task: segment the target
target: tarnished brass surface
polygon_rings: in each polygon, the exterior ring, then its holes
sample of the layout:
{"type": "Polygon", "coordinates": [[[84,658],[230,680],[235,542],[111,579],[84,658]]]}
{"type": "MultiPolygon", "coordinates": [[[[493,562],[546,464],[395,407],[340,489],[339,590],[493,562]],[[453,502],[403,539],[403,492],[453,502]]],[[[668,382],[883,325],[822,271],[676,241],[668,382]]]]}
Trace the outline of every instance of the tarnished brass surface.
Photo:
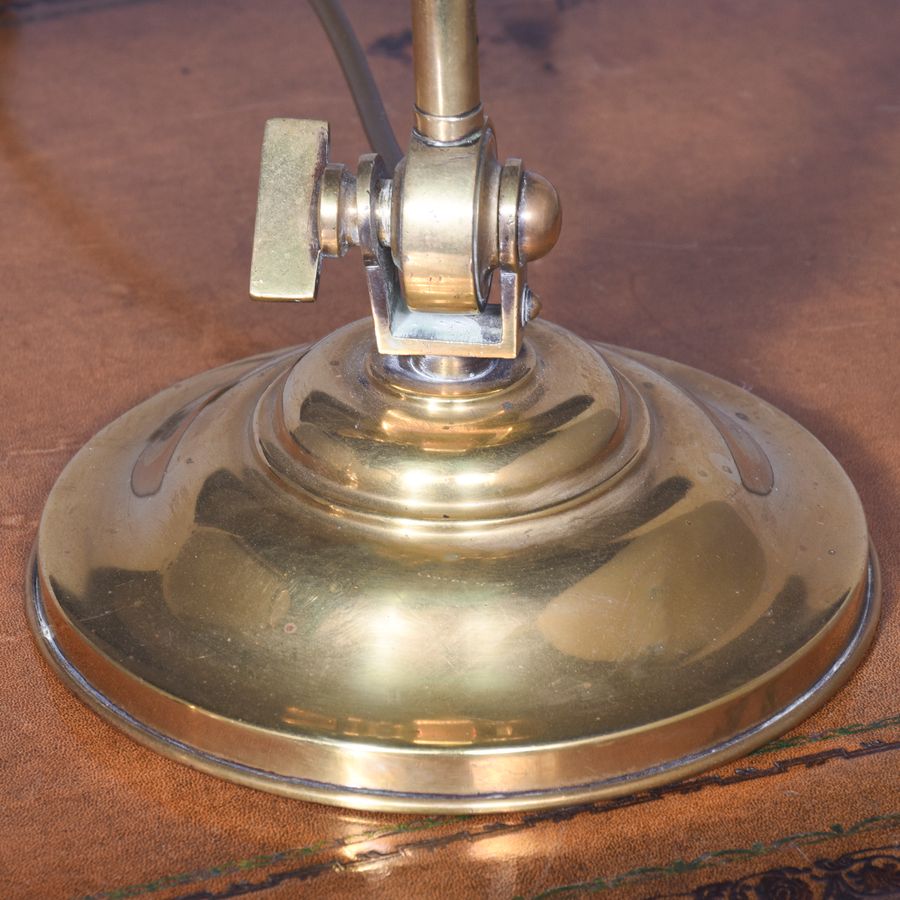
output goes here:
{"type": "Polygon", "coordinates": [[[682,776],[751,749],[810,713],[845,679],[864,651],[876,619],[878,592],[860,500],[837,462],[808,432],[764,401],[708,375],[659,358],[585,343],[563,329],[535,322],[519,358],[442,368],[440,363],[378,357],[370,322],[358,322],[319,342],[207,372],[151,398],[100,433],[70,463],[51,493],[40,525],[30,607],[43,651],[81,696],[135,737],[184,762],[261,788],[355,807],[398,810],[527,808],[620,793],[682,776]]]}
{"type": "Polygon", "coordinates": [[[251,270],[250,295],[260,300],[315,300],[321,264],[321,252],[317,242],[309,239],[316,226],[321,178],[325,168],[329,138],[328,123],[315,120],[273,119],[267,122],[263,145],[259,191],[251,270]]]}

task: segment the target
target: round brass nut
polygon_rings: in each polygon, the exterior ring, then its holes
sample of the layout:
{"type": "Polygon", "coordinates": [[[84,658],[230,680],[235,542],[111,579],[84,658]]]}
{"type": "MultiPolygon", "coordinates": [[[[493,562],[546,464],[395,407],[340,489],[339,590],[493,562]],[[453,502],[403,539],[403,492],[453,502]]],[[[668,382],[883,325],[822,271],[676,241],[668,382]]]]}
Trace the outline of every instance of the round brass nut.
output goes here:
{"type": "Polygon", "coordinates": [[[351,245],[358,243],[358,233],[356,199],[356,180],[342,164],[327,164],[323,170],[319,197],[318,220],[318,235],[321,252],[328,257],[339,257],[344,255],[351,245]]]}
{"type": "Polygon", "coordinates": [[[562,209],[558,192],[548,179],[534,172],[526,171],[523,177],[522,193],[518,213],[518,245],[520,254],[525,261],[530,262],[544,257],[555,247],[561,231],[562,223],[562,209]]]}

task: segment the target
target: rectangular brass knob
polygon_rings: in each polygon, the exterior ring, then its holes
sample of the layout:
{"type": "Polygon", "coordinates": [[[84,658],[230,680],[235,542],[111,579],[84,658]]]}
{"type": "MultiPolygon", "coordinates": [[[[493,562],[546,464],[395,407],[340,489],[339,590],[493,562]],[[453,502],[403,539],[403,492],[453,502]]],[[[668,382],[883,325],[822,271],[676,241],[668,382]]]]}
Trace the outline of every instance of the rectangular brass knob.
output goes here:
{"type": "Polygon", "coordinates": [[[321,176],[326,164],[329,144],[329,125],[325,121],[276,118],[266,122],[262,153],[260,182],[251,267],[250,296],[260,300],[313,301],[316,295],[321,264],[321,253],[318,231],[318,208],[321,176]]]}

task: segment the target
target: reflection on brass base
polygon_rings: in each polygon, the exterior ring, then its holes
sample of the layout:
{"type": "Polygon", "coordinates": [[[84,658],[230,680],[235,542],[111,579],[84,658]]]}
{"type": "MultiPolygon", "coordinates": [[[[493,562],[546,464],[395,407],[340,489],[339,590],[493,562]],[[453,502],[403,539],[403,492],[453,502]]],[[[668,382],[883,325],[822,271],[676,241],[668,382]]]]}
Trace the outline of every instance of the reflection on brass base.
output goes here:
{"type": "Polygon", "coordinates": [[[183,382],[138,406],[96,436],[71,462],[53,489],[41,522],[29,588],[29,612],[40,646],[61,677],[91,706],[131,736],[180,761],[256,788],[362,809],[475,811],[536,808],[625,793],[681,778],[751,750],[810,715],[844,682],[864,654],[878,617],[879,581],[858,496],[839,465],[809,433],[767,403],[710,375],[652,356],[586,343],[561,328],[532,322],[519,359],[462,364],[378,356],[370,323],[359,321],[315,344],[232,364],[183,382]]]}

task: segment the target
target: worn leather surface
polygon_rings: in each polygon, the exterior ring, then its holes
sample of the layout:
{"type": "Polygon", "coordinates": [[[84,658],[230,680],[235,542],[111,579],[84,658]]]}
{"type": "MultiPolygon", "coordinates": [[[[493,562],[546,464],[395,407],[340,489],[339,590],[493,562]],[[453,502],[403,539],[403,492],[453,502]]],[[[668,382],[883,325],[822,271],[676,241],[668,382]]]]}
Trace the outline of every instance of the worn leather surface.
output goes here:
{"type": "MultiPolygon", "coordinates": [[[[355,257],[326,267],[319,303],[301,307],[253,304],[246,299],[260,140],[265,119],[276,114],[328,118],[333,128],[333,159],[350,161],[367,149],[345,86],[313,16],[300,0],[21,0],[0,5],[0,711],[0,894],[5,898],[298,896],[480,897],[567,896],[600,889],[616,896],[744,896],[816,897],[850,884],[870,895],[900,895],[900,740],[897,512],[900,507],[900,7],[888,0],[664,3],[657,0],[481,0],[482,89],[504,152],[553,177],[564,199],[565,225],[559,248],[532,273],[548,317],[585,335],[671,357],[742,384],[795,416],[830,447],[858,485],[884,569],[885,607],[874,649],[850,684],[817,715],[761,753],[685,784],[617,800],[542,814],[428,818],[361,814],[268,796],[197,773],[134,744],[77,702],[44,665],[27,629],[23,605],[24,568],[44,499],[67,458],[103,424],[171,382],[225,361],[317,337],[367,311],[362,273],[355,257]]],[[[406,2],[347,0],[399,131],[409,128],[412,91],[406,2]]]]}

